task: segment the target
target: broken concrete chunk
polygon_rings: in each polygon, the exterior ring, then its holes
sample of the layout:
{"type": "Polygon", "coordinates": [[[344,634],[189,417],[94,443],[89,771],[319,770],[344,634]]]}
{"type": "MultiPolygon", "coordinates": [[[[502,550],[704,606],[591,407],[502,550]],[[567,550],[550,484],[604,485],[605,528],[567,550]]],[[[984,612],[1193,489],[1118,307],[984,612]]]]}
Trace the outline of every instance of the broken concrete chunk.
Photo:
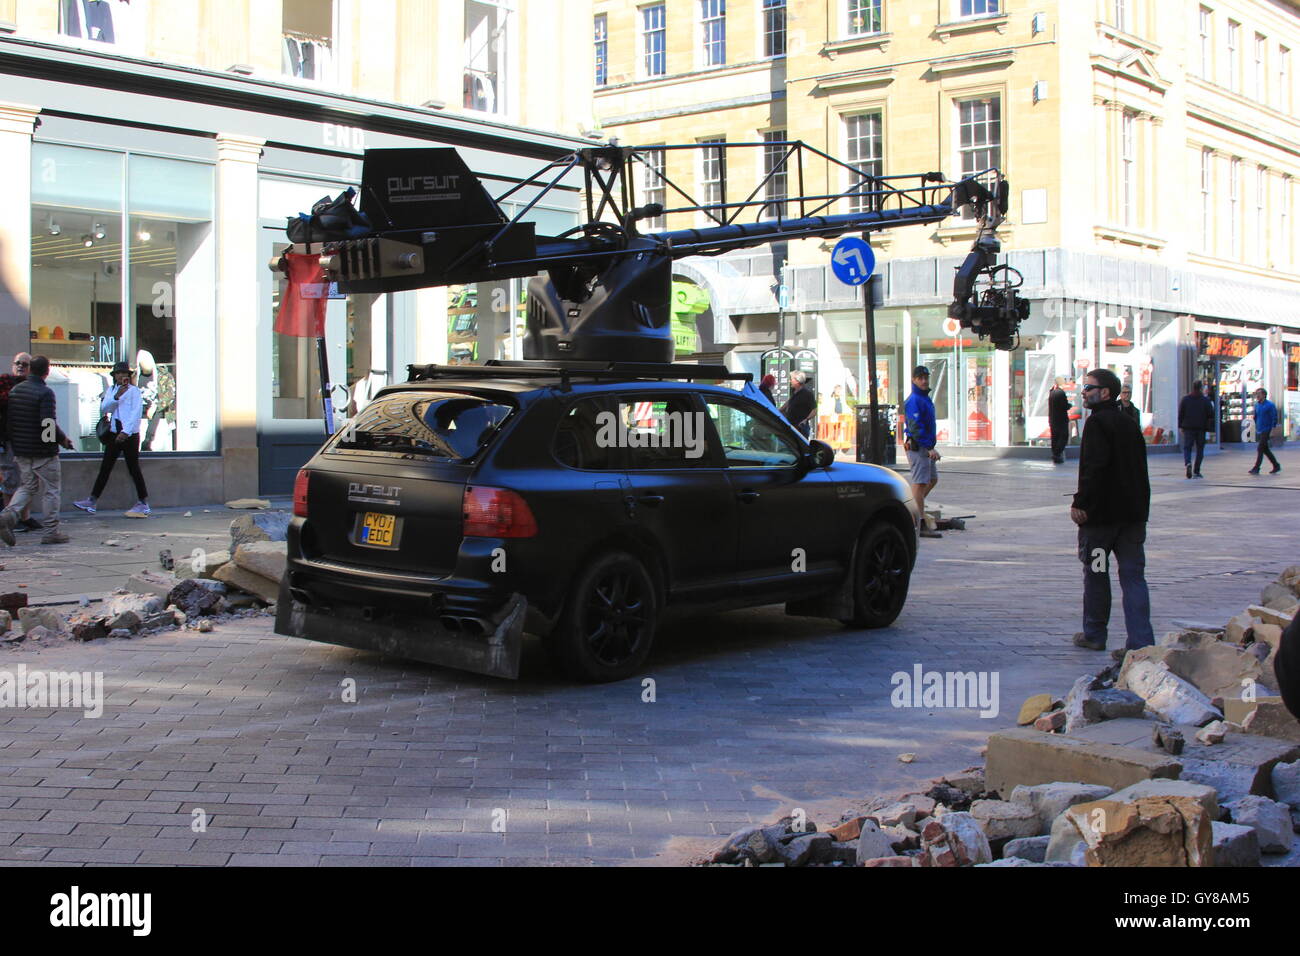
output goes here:
{"type": "Polygon", "coordinates": [[[971,866],[981,863],[992,862],[992,855],[988,840],[976,819],[969,812],[953,812],[927,821],[922,833],[922,844],[929,866],[945,867],[971,866]]]}
{"type": "Polygon", "coordinates": [[[268,603],[275,603],[278,597],[279,587],[277,583],[240,567],[232,562],[218,569],[214,578],[229,585],[254,595],[268,603]]]}
{"type": "Polygon", "coordinates": [[[921,842],[920,833],[902,825],[882,827],[882,831],[888,839],[893,850],[898,853],[902,853],[906,851],[919,849],[921,842]]]}
{"type": "Polygon", "coordinates": [[[879,868],[888,867],[915,867],[921,865],[918,861],[920,857],[900,856],[890,856],[870,859],[861,864],[862,866],[879,868]]]}
{"type": "Polygon", "coordinates": [[[1173,796],[1150,796],[1123,803],[1113,798],[1073,806],[1062,815],[1062,819],[1075,830],[1086,847],[1084,855],[1088,865],[1096,867],[1137,866],[1199,867],[1212,865],[1212,821],[1200,801],[1189,797],[1173,796]]]}
{"type": "Polygon", "coordinates": [[[1214,821],[1212,825],[1212,841],[1215,867],[1248,867],[1259,866],[1261,852],[1258,837],[1255,830],[1250,827],[1236,824],[1214,821]]]}
{"type": "Polygon", "coordinates": [[[1189,682],[1177,676],[1164,664],[1149,660],[1139,660],[1127,668],[1121,679],[1122,689],[1131,690],[1146,701],[1146,706],[1166,721],[1200,726],[1224,716],[1212,706],[1209,698],[1189,682]]]}
{"type": "Polygon", "coordinates": [[[62,614],[52,608],[42,607],[21,607],[18,613],[19,627],[28,638],[32,629],[38,626],[44,627],[48,631],[55,634],[61,634],[67,631],[67,624],[62,614]]]}
{"type": "Polygon", "coordinates": [[[1265,586],[1261,593],[1259,604],[1264,607],[1276,610],[1286,611],[1297,602],[1297,595],[1292,589],[1278,582],[1271,582],[1265,586]]]}
{"type": "Polygon", "coordinates": [[[987,789],[1010,795],[1016,787],[1067,781],[1102,785],[1114,790],[1151,777],[1177,777],[1181,769],[1180,763],[1167,755],[1151,753],[1134,748],[1074,738],[1067,735],[1043,734],[1028,728],[1017,728],[994,733],[990,736],[986,767],[987,789]]]}
{"type": "Polygon", "coordinates": [[[1185,743],[1185,738],[1181,732],[1166,724],[1157,723],[1152,728],[1152,742],[1158,748],[1171,755],[1176,756],[1182,753],[1185,743]]]}
{"type": "Polygon", "coordinates": [[[1004,858],[1019,858],[1034,863],[1045,863],[1047,849],[1051,839],[1049,835],[1040,835],[1009,840],[1004,849],[1004,858]]]}
{"type": "Polygon", "coordinates": [[[1031,807],[1020,803],[998,800],[975,800],[971,806],[969,813],[981,826],[988,840],[992,841],[1037,836],[1040,832],[1038,813],[1031,807]]]}
{"type": "Polygon", "coordinates": [[[895,853],[888,835],[884,833],[874,820],[867,819],[863,822],[859,837],[856,861],[859,866],[863,865],[870,860],[893,856],[895,853]]]}
{"type": "Polygon", "coordinates": [[[903,826],[912,826],[917,818],[917,810],[914,804],[903,802],[898,802],[876,811],[869,815],[880,827],[903,826]]]}
{"type": "Polygon", "coordinates": [[[1288,763],[1279,763],[1274,766],[1271,773],[1271,782],[1275,798],[1280,802],[1286,803],[1293,809],[1300,809],[1300,760],[1288,763]]]}
{"type": "Polygon", "coordinates": [[[1058,710],[1043,715],[1034,721],[1033,725],[1035,729],[1044,732],[1053,732],[1062,730],[1066,727],[1067,721],[1066,711],[1058,710]]]}
{"type": "Polygon", "coordinates": [[[1227,731],[1227,722],[1220,720],[1212,722],[1199,730],[1196,735],[1196,739],[1202,743],[1209,745],[1220,744],[1226,739],[1227,731]]]}
{"type": "Polygon", "coordinates": [[[230,525],[230,553],[235,553],[240,545],[262,541],[285,541],[287,537],[287,529],[292,516],[285,512],[275,512],[262,512],[242,515],[233,520],[230,525]]]}
{"type": "Polygon", "coordinates": [[[131,576],[127,583],[127,589],[138,594],[154,595],[165,599],[178,582],[174,575],[146,570],[142,570],[131,576]]]}
{"type": "Polygon", "coordinates": [[[1107,786],[1067,782],[1054,782],[1031,786],[1018,786],[1011,792],[1011,802],[1029,807],[1038,818],[1038,835],[1049,832],[1055,819],[1071,806],[1081,803],[1095,801],[1109,796],[1113,789],[1107,786]]]}
{"type": "Polygon", "coordinates": [[[1221,815],[1216,793],[1213,787],[1189,782],[1179,779],[1153,779],[1136,783],[1112,794],[1107,799],[1118,802],[1131,803],[1140,799],[1176,797],[1198,800],[1211,820],[1217,820],[1221,815]]]}
{"type": "Polygon", "coordinates": [[[239,567],[278,583],[283,576],[287,560],[287,541],[261,541],[242,544],[235,550],[234,561],[239,567]]]}
{"type": "Polygon", "coordinates": [[[269,500],[256,498],[241,498],[225,502],[225,507],[234,510],[268,509],[272,506],[269,500]]]}
{"type": "Polygon", "coordinates": [[[802,866],[829,860],[833,853],[832,846],[834,841],[826,833],[811,833],[797,837],[776,847],[776,859],[788,866],[802,866]]]}
{"type": "Polygon", "coordinates": [[[1300,723],[1286,708],[1280,697],[1260,697],[1254,702],[1254,706],[1247,714],[1241,724],[1246,733],[1255,734],[1300,742],[1300,723]]]}
{"type": "Polygon", "coordinates": [[[1225,805],[1232,817],[1232,822],[1255,830],[1262,853],[1287,853],[1291,848],[1294,837],[1289,805],[1257,795],[1249,795],[1225,805]]]}
{"type": "Polygon", "coordinates": [[[1037,694],[1027,699],[1021,706],[1017,720],[1017,724],[1023,726],[1033,723],[1041,714],[1051,709],[1054,698],[1049,694],[1037,694]]]}
{"type": "Polygon", "coordinates": [[[168,595],[168,602],[175,605],[189,618],[217,613],[226,589],[223,583],[196,578],[188,578],[180,581],[168,595]]]}

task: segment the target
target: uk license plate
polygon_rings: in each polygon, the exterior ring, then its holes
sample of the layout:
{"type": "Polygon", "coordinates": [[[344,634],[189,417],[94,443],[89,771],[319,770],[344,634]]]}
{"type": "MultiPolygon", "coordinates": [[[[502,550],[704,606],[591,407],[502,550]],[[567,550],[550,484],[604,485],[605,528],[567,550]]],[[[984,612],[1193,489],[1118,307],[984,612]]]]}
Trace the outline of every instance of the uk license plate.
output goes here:
{"type": "Polygon", "coordinates": [[[359,544],[373,547],[392,548],[394,544],[394,535],[396,523],[396,517],[390,514],[370,512],[364,514],[359,533],[359,544]]]}

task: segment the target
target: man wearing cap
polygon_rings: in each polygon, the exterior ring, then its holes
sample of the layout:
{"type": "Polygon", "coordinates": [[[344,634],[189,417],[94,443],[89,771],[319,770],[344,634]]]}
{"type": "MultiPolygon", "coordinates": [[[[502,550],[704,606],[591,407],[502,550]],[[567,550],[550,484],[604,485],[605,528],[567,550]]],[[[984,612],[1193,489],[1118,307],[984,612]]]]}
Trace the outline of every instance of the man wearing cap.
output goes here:
{"type": "Polygon", "coordinates": [[[936,449],[936,421],[934,404],[930,396],[930,373],[926,366],[917,366],[912,373],[912,392],[905,403],[905,445],[911,470],[911,485],[920,518],[920,537],[941,538],[941,533],[926,528],[924,508],[926,496],[938,483],[937,462],[941,459],[936,449]]]}
{"type": "Polygon", "coordinates": [[[129,517],[140,518],[149,517],[151,510],[147,502],[148,492],[139,464],[140,426],[143,409],[141,390],[131,383],[132,372],[128,362],[120,361],[112,368],[113,384],[106,389],[101,401],[101,414],[109,417],[111,435],[105,443],[99,471],[90,496],[73,504],[79,509],[94,514],[97,510],[96,504],[108,481],[118,456],[123,456],[137,493],[138,502],[125,514],[129,517]]]}
{"type": "Polygon", "coordinates": [[[44,534],[41,544],[64,544],[70,539],[58,529],[61,491],[60,447],[71,449],[73,444],[57,425],[55,393],[44,383],[50,371],[49,359],[41,354],[31,358],[28,377],[10,390],[7,411],[7,434],[20,474],[20,488],[0,514],[0,541],[11,547],[15,544],[13,530],[25,508],[40,494],[44,497],[44,534]]]}

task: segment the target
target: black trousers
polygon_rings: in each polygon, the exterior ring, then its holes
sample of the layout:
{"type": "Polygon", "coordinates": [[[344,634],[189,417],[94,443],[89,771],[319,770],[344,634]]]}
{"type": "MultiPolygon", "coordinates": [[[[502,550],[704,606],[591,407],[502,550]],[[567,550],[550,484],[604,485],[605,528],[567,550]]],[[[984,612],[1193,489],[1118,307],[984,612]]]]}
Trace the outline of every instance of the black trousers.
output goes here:
{"type": "Polygon", "coordinates": [[[1265,456],[1272,464],[1273,468],[1276,469],[1280,467],[1270,448],[1270,434],[1265,434],[1259,438],[1257,446],[1257,455],[1253,470],[1258,470],[1265,456]]]}
{"type": "Polygon", "coordinates": [[[1052,458],[1055,460],[1063,457],[1064,450],[1068,443],[1069,435],[1068,424],[1060,429],[1054,428],[1051,429],[1051,448],[1052,458]]]}
{"type": "Polygon", "coordinates": [[[119,454],[123,455],[126,461],[127,468],[134,483],[139,501],[147,501],[148,493],[144,478],[139,465],[139,453],[140,437],[138,433],[127,437],[126,441],[119,443],[116,439],[120,433],[116,433],[112,442],[105,446],[100,468],[91,494],[92,498],[99,498],[107,483],[119,454]]]}

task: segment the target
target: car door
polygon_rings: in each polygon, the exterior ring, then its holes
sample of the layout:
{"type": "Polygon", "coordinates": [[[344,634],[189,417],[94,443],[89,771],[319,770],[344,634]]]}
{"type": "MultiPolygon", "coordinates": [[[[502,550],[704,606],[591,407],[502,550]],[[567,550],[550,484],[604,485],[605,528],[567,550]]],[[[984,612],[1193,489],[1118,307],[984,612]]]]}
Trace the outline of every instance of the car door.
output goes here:
{"type": "Polygon", "coordinates": [[[651,537],[664,556],[668,571],[668,585],[674,599],[707,600],[728,594],[734,587],[737,546],[735,501],[720,462],[707,440],[708,429],[702,405],[691,391],[647,391],[619,393],[617,404],[618,433],[605,438],[618,440],[624,449],[626,514],[639,533],[651,537]]]}
{"type": "Polygon", "coordinates": [[[771,412],[741,398],[709,394],[702,396],[723,458],[724,470],[737,511],[737,572],[745,590],[760,590],[774,587],[819,587],[843,573],[843,562],[837,547],[843,535],[837,527],[837,504],[833,488],[824,469],[810,469],[802,462],[807,450],[771,412]]]}

